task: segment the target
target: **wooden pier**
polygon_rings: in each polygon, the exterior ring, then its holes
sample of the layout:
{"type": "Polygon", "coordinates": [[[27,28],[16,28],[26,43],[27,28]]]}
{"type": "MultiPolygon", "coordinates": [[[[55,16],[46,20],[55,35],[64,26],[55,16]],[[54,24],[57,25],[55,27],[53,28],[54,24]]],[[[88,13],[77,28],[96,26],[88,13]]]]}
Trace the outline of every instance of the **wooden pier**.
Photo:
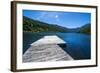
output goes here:
{"type": "Polygon", "coordinates": [[[23,57],[23,61],[24,63],[29,62],[37,62],[52,61],[63,61],[68,60],[72,60],[74,59],[57,44],[65,44],[67,43],[58,37],[56,36],[45,36],[45,37],[31,44],[28,50],[24,53],[23,57]]]}
{"type": "Polygon", "coordinates": [[[57,36],[55,35],[51,35],[53,36],[44,36],[44,37],[40,39],[35,42],[34,42],[31,44],[29,45],[34,46],[42,45],[51,44],[66,44],[66,42],[61,39],[57,36]]]}

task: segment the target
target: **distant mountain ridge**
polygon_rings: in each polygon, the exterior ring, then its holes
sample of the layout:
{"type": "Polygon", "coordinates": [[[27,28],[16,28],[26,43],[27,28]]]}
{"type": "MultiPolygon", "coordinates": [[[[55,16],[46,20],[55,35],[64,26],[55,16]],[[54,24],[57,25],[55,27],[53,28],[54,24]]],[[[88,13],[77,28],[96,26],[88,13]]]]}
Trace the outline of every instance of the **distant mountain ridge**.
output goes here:
{"type": "Polygon", "coordinates": [[[72,32],[83,33],[90,34],[90,30],[91,32],[90,27],[92,25],[88,24],[87,24],[79,28],[73,29],[71,29],[64,27],[58,25],[50,24],[36,20],[29,18],[25,16],[23,16],[23,30],[29,32],[27,31],[32,32],[72,32]]]}
{"type": "Polygon", "coordinates": [[[82,33],[92,34],[91,33],[91,24],[89,23],[81,27],[79,32],[82,33]]]}
{"type": "Polygon", "coordinates": [[[69,32],[75,32],[80,33],[91,34],[91,24],[89,23],[87,24],[86,24],[82,26],[77,28],[69,29],[69,32]]]}
{"type": "Polygon", "coordinates": [[[61,26],[55,25],[50,24],[46,23],[36,20],[31,19],[27,17],[23,16],[23,30],[26,31],[39,32],[67,32],[67,28],[61,26]]]}

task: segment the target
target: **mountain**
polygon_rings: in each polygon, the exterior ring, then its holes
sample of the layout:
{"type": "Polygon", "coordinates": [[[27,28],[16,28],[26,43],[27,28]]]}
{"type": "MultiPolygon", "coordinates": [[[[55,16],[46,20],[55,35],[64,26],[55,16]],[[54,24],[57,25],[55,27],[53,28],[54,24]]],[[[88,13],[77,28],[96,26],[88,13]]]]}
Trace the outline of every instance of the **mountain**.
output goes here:
{"type": "Polygon", "coordinates": [[[24,31],[35,32],[68,32],[81,33],[90,34],[91,29],[89,28],[91,27],[90,23],[87,24],[81,27],[77,28],[71,29],[64,27],[54,24],[50,24],[36,20],[29,18],[25,16],[23,16],[23,29],[24,31]]]}
{"type": "Polygon", "coordinates": [[[23,16],[23,30],[25,31],[38,32],[67,32],[68,29],[64,27],[53,24],[50,24],[36,20],[23,16]]]}
{"type": "Polygon", "coordinates": [[[83,26],[79,29],[79,33],[91,34],[91,24],[89,23],[83,26]]]}

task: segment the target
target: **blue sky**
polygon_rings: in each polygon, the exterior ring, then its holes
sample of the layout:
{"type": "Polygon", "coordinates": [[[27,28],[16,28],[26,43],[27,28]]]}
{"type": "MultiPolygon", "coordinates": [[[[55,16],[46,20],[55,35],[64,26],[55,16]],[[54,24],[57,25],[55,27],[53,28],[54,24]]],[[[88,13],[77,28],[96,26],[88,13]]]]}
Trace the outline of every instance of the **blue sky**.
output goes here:
{"type": "Polygon", "coordinates": [[[42,11],[28,10],[23,10],[23,16],[24,16],[37,20],[51,24],[56,25],[58,25],[69,28],[77,28],[82,26],[88,23],[91,23],[91,14],[89,13],[84,13],[80,12],[82,13],[78,12],[57,12],[51,11],[53,12],[49,11],[42,11]]]}

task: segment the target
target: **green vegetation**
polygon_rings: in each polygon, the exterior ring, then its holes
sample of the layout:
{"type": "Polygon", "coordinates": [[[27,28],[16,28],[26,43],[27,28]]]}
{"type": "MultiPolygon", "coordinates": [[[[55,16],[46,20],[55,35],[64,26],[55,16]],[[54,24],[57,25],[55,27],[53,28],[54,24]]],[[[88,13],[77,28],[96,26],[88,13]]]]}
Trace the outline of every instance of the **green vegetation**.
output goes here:
{"type": "Polygon", "coordinates": [[[87,25],[82,26],[80,29],[79,33],[91,34],[91,28],[90,24],[85,24],[87,25]]]}
{"type": "Polygon", "coordinates": [[[90,24],[87,24],[79,28],[74,29],[70,29],[60,26],[54,24],[50,24],[36,20],[34,20],[30,18],[23,16],[23,28],[24,32],[36,32],[34,33],[39,32],[74,32],[78,33],[91,34],[91,33],[90,30],[91,32],[90,24]]]}
{"type": "Polygon", "coordinates": [[[29,18],[24,16],[23,19],[23,29],[24,31],[37,32],[67,32],[67,28],[56,25],[52,24],[53,25],[46,23],[35,20],[29,18]]]}

